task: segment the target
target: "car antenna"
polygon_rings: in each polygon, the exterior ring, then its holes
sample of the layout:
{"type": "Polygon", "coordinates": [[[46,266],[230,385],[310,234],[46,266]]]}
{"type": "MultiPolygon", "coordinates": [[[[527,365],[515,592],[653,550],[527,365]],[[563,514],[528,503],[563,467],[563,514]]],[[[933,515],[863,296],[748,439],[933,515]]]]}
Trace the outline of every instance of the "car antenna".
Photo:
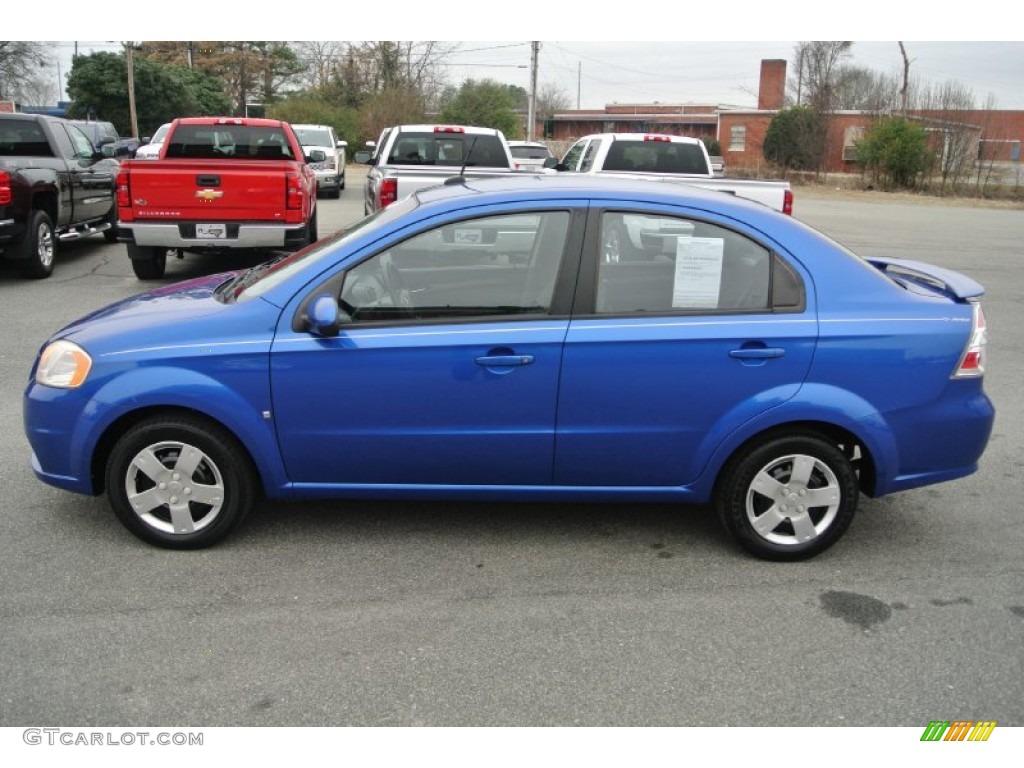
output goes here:
{"type": "Polygon", "coordinates": [[[477,139],[478,135],[473,135],[469,148],[464,158],[464,161],[458,176],[447,178],[444,183],[446,185],[465,184],[466,178],[465,180],[464,173],[477,139]]]}

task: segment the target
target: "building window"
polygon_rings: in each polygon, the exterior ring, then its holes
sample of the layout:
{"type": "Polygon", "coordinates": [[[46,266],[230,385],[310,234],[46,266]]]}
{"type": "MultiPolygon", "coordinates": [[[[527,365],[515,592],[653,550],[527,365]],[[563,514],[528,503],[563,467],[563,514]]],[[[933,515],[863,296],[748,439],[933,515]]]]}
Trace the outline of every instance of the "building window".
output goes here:
{"type": "Polygon", "coordinates": [[[735,125],[730,127],[730,136],[729,151],[744,151],[746,139],[746,125],[735,125]]]}
{"type": "Polygon", "coordinates": [[[856,144],[863,139],[864,133],[864,126],[850,126],[845,129],[842,156],[842,160],[848,162],[856,161],[857,155],[856,144]]]}

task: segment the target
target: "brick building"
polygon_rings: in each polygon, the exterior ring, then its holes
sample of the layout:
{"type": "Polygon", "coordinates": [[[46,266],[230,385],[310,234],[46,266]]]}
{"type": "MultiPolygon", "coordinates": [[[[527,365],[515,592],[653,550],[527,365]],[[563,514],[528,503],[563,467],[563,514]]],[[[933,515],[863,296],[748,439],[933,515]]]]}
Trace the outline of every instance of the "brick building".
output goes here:
{"type": "MultiPolygon", "coordinates": [[[[579,110],[560,112],[549,119],[547,138],[565,146],[581,136],[592,133],[611,132],[663,133],[718,139],[726,168],[741,169],[756,173],[766,164],[762,150],[764,137],[773,118],[785,105],[787,62],[781,59],[765,59],[761,63],[757,108],[717,104],[609,104],[602,110],[579,110]]],[[[1021,161],[1021,144],[1024,139],[1024,110],[972,110],[952,112],[917,112],[912,115],[931,133],[933,146],[940,148],[949,144],[951,134],[969,143],[974,156],[985,162],[991,161],[1018,167],[1021,161]]],[[[832,172],[856,171],[854,144],[878,117],[874,112],[840,111],[831,117],[828,133],[825,170],[832,172]]],[[[544,135],[544,121],[539,118],[536,135],[544,135]]]]}

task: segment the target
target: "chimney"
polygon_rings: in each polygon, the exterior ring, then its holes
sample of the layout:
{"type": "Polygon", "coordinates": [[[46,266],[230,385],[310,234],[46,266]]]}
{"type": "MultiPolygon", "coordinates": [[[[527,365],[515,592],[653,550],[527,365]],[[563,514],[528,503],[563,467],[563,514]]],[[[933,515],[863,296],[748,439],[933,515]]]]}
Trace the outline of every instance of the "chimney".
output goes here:
{"type": "Polygon", "coordinates": [[[758,105],[758,110],[782,110],[784,103],[787,61],[783,59],[766,59],[761,61],[761,68],[759,88],[758,105]]]}

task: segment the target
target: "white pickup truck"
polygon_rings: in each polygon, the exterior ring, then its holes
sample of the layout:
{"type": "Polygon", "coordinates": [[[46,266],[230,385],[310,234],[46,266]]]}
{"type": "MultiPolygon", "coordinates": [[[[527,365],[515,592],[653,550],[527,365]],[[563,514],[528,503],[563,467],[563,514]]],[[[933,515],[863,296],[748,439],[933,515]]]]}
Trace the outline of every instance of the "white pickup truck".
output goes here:
{"type": "Polygon", "coordinates": [[[671,135],[632,133],[604,133],[585,136],[573,144],[556,167],[559,171],[608,176],[626,176],[636,178],[649,178],[690,184],[754,200],[786,214],[792,214],[793,197],[789,182],[782,180],[747,180],[716,177],[705,146],[699,139],[671,135]]]}
{"type": "Polygon", "coordinates": [[[423,188],[439,184],[452,177],[478,178],[516,173],[504,136],[497,129],[452,125],[402,125],[385,128],[377,142],[366,142],[372,152],[365,186],[364,213],[376,211],[423,188]]]}

